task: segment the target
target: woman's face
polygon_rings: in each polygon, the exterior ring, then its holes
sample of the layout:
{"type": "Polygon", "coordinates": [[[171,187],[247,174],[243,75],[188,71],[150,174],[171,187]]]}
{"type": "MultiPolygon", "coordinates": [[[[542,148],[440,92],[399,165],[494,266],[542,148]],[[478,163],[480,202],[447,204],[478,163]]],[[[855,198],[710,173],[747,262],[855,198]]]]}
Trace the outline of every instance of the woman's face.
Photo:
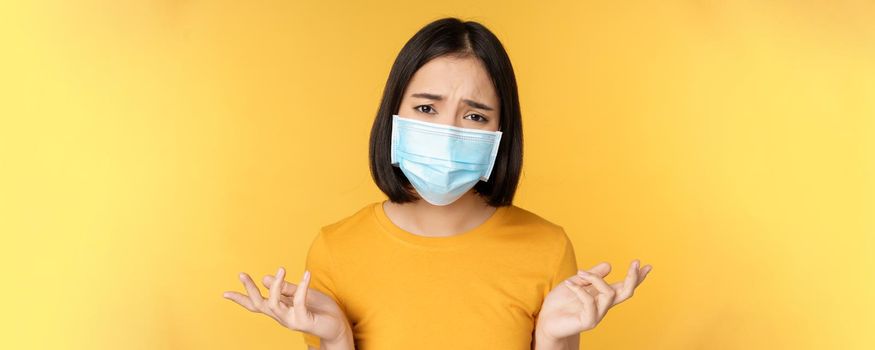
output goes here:
{"type": "Polygon", "coordinates": [[[467,128],[495,131],[499,128],[500,107],[497,95],[487,71],[478,58],[470,56],[461,58],[452,56],[440,56],[428,62],[415,72],[404,93],[398,115],[406,118],[467,128]]]}

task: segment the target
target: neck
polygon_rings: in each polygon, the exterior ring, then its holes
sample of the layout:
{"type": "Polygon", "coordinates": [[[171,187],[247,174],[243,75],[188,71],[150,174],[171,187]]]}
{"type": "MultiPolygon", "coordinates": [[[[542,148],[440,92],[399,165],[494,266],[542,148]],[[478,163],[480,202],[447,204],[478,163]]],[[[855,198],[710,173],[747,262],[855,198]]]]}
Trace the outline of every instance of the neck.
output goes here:
{"type": "Polygon", "coordinates": [[[470,230],[485,222],[494,212],[496,208],[489,205],[484,198],[470,190],[454,202],[444,206],[433,205],[421,199],[409,203],[397,204],[387,200],[384,205],[384,210],[396,225],[409,232],[424,236],[450,236],[470,230]]]}

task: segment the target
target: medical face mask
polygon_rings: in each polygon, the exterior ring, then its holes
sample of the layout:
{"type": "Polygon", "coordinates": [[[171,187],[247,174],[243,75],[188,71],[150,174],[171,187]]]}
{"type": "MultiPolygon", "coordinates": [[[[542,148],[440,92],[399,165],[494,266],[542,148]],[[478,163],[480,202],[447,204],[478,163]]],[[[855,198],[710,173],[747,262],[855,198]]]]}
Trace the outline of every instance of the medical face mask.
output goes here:
{"type": "Polygon", "coordinates": [[[458,127],[415,120],[393,115],[391,142],[391,164],[399,167],[422,198],[433,205],[446,205],[455,201],[480,181],[488,181],[496,158],[502,132],[498,131],[489,131],[458,127]]]}

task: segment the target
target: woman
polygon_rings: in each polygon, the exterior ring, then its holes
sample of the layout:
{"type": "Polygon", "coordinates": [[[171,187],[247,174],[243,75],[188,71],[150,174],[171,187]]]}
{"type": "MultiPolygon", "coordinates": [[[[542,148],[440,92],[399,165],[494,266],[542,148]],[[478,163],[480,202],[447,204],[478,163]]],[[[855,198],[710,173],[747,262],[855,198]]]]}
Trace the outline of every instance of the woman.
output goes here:
{"type": "Polygon", "coordinates": [[[522,165],[522,130],[517,88],[511,63],[501,43],[488,29],[477,23],[445,18],[426,25],[406,43],[393,64],[371,133],[370,162],[372,177],[389,200],[369,204],[350,216],[322,228],[309,249],[304,277],[299,285],[286,282],[282,267],[275,276],[265,276],[262,282],[270,291],[266,300],[245,272],[240,277],[249,294],[226,292],[225,296],[252,311],[264,313],[290,329],[301,331],[309,348],[340,349],[578,349],[580,332],[594,328],[609,308],[629,298],[651,269],[633,261],[624,280],[610,285],[603,280],[611,268],[606,262],[585,271],[578,271],[573,247],[563,228],[512,204],[522,165]]]}

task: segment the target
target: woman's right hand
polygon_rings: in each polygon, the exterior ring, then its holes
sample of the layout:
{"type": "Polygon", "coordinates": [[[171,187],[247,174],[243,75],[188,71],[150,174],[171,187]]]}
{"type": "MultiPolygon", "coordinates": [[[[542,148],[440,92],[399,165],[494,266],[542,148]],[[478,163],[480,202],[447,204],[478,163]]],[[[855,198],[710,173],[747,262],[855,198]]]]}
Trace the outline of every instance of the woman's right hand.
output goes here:
{"type": "Polygon", "coordinates": [[[310,279],[310,272],[306,270],[300,285],[284,282],[285,270],[280,266],[276,278],[272,276],[265,276],[262,282],[268,289],[269,298],[264,299],[259,289],[247,273],[240,273],[240,279],[247,291],[248,295],[230,291],[223,293],[224,297],[235,302],[252,312],[262,313],[269,316],[287,328],[312,334],[319,337],[324,342],[342,341],[351,334],[351,329],[344,313],[334,300],[327,295],[309,287],[310,279]]]}

